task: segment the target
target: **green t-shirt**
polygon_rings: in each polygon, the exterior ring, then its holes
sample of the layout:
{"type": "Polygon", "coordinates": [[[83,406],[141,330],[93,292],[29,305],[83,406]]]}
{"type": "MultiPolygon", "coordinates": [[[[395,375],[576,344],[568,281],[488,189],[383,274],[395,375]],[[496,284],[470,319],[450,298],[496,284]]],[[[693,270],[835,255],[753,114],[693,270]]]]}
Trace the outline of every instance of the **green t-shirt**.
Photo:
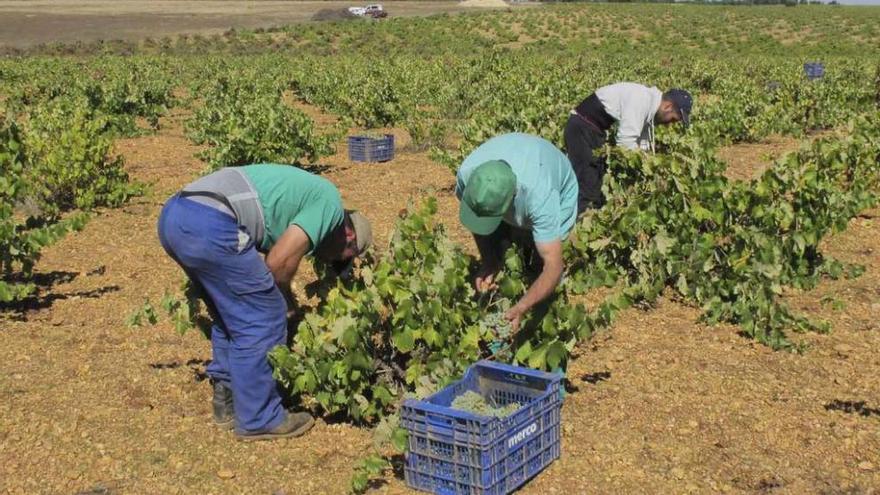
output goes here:
{"type": "Polygon", "coordinates": [[[270,164],[257,164],[239,167],[251,182],[258,196],[265,223],[265,231],[261,245],[261,250],[268,252],[290,225],[296,225],[303,229],[311,241],[309,253],[323,241],[325,237],[343,222],[344,212],[339,191],[331,182],[326,179],[290,165],[270,164]]]}

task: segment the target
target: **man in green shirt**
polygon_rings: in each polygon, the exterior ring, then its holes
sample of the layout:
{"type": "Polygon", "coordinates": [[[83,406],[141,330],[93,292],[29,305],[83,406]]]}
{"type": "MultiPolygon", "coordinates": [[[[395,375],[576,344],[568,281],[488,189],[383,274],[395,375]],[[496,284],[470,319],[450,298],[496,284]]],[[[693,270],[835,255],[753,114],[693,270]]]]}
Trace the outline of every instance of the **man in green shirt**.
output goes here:
{"type": "Polygon", "coordinates": [[[313,420],[308,413],[292,413],[285,410],[266,355],[275,346],[286,342],[287,306],[292,300],[290,283],[305,255],[313,255],[332,264],[340,273],[350,270],[353,259],[369,247],[372,235],[369,222],[360,213],[344,210],[338,189],[327,180],[292,166],[273,164],[261,164],[222,169],[195,181],[169,199],[162,211],[158,226],[160,240],[165,250],[184,270],[192,281],[204,289],[205,299],[214,320],[211,334],[213,358],[207,370],[214,387],[214,420],[220,427],[235,428],[236,435],[244,441],[302,435],[312,426],[313,420]]]}
{"type": "Polygon", "coordinates": [[[481,266],[475,278],[475,285],[478,291],[487,291],[495,286],[495,277],[502,265],[504,241],[524,240],[529,247],[533,246],[540,257],[541,273],[524,295],[505,315],[515,331],[519,328],[521,318],[537,304],[551,295],[560,281],[563,273],[562,244],[574,226],[578,211],[578,183],[567,157],[551,143],[537,136],[519,133],[511,133],[494,137],[481,145],[466,158],[457,172],[456,194],[460,201],[460,221],[472,232],[481,257],[481,266]]]}

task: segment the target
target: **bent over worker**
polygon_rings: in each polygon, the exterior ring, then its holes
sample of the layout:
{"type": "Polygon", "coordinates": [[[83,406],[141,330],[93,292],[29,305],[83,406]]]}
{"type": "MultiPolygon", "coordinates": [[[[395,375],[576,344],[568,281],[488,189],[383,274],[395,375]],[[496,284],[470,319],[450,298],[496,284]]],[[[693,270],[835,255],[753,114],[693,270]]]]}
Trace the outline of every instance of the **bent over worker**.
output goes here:
{"type": "Polygon", "coordinates": [[[195,181],[170,198],[164,206],[158,224],[159,238],[165,250],[203,290],[213,321],[211,332],[212,360],[207,370],[213,384],[213,410],[215,423],[224,428],[234,428],[239,439],[250,440],[295,436],[305,433],[314,422],[310,414],[287,412],[284,407],[266,355],[273,347],[286,342],[287,302],[292,301],[290,283],[304,256],[311,254],[329,262],[348,264],[371,243],[371,227],[360,213],[344,210],[338,189],[328,180],[292,166],[272,164],[260,164],[222,169],[195,181]]]}
{"type": "Polygon", "coordinates": [[[504,243],[508,241],[532,243],[542,262],[540,274],[524,295],[505,315],[514,330],[518,330],[522,317],[537,304],[552,294],[563,274],[562,242],[574,226],[577,215],[577,182],[568,158],[551,143],[539,137],[520,133],[513,133],[494,137],[477,148],[465,159],[457,173],[456,194],[460,201],[460,220],[473,235],[481,257],[481,264],[474,281],[477,290],[482,292],[495,287],[495,278],[502,265],[504,243]]]}
{"type": "Polygon", "coordinates": [[[622,82],[599,88],[571,111],[564,133],[566,149],[579,184],[578,211],[590,208],[601,208],[605,201],[601,188],[606,165],[594,155],[595,150],[603,146],[607,138],[606,133],[614,123],[618,122],[616,142],[619,147],[632,150],[637,149],[654,151],[654,126],[681,122],[687,127],[692,106],[692,98],[689,92],[679,89],[672,89],[664,93],[656,88],[629,82],[622,82]]]}

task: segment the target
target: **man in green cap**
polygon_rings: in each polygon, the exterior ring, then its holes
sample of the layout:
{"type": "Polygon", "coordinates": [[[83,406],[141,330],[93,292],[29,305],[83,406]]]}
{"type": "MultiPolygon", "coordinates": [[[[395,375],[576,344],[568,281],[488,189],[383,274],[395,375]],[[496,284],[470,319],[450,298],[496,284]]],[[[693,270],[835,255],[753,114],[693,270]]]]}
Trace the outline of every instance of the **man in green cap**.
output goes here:
{"type": "Polygon", "coordinates": [[[578,211],[578,184],[568,158],[551,143],[539,137],[520,133],[511,133],[494,137],[477,148],[463,162],[457,173],[456,194],[460,201],[460,219],[464,226],[473,233],[481,258],[481,264],[474,281],[477,290],[483,292],[495,288],[495,278],[502,265],[504,244],[523,239],[534,246],[542,262],[541,273],[524,295],[505,315],[514,330],[518,330],[522,316],[538,303],[552,294],[563,274],[562,242],[574,226],[578,211]]]}

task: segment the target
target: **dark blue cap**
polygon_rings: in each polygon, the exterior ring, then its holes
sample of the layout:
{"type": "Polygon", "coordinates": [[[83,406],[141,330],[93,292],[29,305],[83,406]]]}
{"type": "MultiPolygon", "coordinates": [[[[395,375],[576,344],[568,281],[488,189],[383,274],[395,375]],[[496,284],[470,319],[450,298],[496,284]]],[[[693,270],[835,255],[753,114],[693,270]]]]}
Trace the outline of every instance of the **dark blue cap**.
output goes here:
{"type": "Polygon", "coordinates": [[[689,126],[689,118],[693,103],[693,99],[691,95],[688,91],[680,89],[671,89],[663,95],[663,98],[672,102],[680,114],[682,123],[686,126],[689,126]]]}

